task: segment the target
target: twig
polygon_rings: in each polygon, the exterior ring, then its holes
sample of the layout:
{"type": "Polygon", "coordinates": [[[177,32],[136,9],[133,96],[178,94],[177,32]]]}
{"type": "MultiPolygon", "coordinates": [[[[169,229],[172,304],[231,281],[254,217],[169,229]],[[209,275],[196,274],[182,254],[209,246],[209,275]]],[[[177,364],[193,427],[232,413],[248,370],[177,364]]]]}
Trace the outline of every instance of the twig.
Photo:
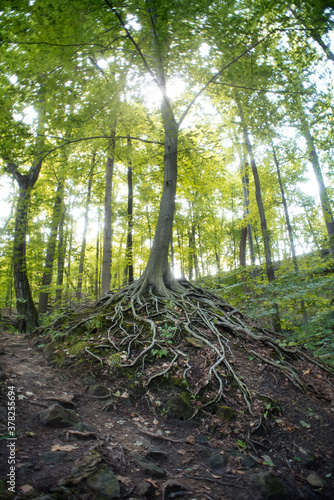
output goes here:
{"type": "Polygon", "coordinates": [[[146,430],[147,429],[144,429],[134,422],[135,424],[138,428],[140,432],[149,436],[171,442],[176,443],[184,443],[184,440],[180,440],[172,438],[146,430]]]}

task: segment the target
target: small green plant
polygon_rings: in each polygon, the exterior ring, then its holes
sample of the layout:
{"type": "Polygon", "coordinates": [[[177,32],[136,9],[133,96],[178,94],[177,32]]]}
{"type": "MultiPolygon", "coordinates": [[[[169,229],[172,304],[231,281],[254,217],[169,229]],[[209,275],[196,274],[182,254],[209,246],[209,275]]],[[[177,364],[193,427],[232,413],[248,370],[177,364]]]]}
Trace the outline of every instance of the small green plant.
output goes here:
{"type": "Polygon", "coordinates": [[[152,352],[153,356],[156,356],[160,358],[167,355],[168,353],[168,351],[166,349],[162,348],[163,349],[158,350],[160,349],[152,349],[152,352]]]}
{"type": "Polygon", "coordinates": [[[246,443],[239,439],[238,439],[236,443],[240,451],[245,451],[247,447],[246,443]]]}
{"type": "Polygon", "coordinates": [[[158,326],[158,331],[159,331],[161,336],[165,338],[167,340],[173,338],[177,330],[177,326],[171,326],[166,323],[165,322],[164,326],[158,326]]]}
{"type": "Polygon", "coordinates": [[[266,406],[266,410],[264,414],[264,418],[267,418],[270,411],[272,407],[271,403],[268,403],[266,406]]]}

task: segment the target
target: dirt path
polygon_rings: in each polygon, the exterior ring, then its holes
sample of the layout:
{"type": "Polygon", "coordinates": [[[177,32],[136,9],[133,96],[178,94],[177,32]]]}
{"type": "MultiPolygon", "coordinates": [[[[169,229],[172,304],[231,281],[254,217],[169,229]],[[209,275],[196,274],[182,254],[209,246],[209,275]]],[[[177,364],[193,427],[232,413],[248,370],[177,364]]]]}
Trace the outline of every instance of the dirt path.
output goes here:
{"type": "Polygon", "coordinates": [[[57,369],[49,365],[30,338],[18,334],[1,334],[0,367],[1,392],[0,411],[1,424],[0,429],[0,498],[89,499],[120,498],[135,499],[146,498],[207,500],[290,499],[334,499],[334,475],[333,452],[334,444],[333,405],[328,401],[321,401],[291,392],[287,397],[291,402],[292,409],[285,412],[284,416],[267,423],[267,433],[255,432],[246,440],[239,423],[230,422],[222,427],[203,421],[192,422],[172,421],[152,413],[148,397],[133,400],[125,390],[121,395],[108,386],[109,393],[101,397],[88,396],[89,391],[97,393],[102,384],[87,373],[76,375],[69,370],[57,369]],[[66,426],[57,421],[46,423],[42,413],[55,404],[65,408],[78,423],[66,426]],[[15,422],[6,409],[9,400],[15,401],[15,422]],[[15,436],[8,434],[8,419],[15,427],[15,436]],[[115,486],[113,490],[108,489],[111,483],[115,486]]]}

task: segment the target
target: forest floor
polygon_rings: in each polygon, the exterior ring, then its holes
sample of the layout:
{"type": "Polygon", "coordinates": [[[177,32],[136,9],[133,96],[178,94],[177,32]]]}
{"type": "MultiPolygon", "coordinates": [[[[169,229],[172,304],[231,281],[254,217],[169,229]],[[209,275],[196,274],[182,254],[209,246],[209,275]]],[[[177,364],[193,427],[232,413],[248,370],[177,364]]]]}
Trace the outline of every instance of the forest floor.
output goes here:
{"type": "Polygon", "coordinates": [[[334,499],[334,426],[333,377],[318,367],[307,363],[301,368],[311,387],[317,387],[317,392],[302,393],[275,369],[260,362],[250,364],[246,355],[239,363],[239,371],[250,387],[255,386],[272,402],[264,406],[266,410],[261,425],[255,424],[247,411],[240,411],[230,422],[213,415],[188,421],[169,418],[155,411],[146,394],[135,397],[114,382],[104,378],[96,378],[85,370],[81,373],[69,368],[58,368],[48,363],[35,338],[15,333],[3,332],[1,336],[0,367],[0,418],[0,498],[89,499],[117,498],[137,499],[144,498],[209,500],[288,499],[334,499]],[[43,413],[55,403],[68,410],[78,423],[62,427],[60,420],[47,423],[43,413]],[[16,439],[8,435],[7,412],[8,391],[14,388],[16,409],[15,417],[16,439]],[[92,385],[96,388],[99,384],[108,388],[108,395],[97,397],[89,394],[92,385]],[[9,491],[9,478],[15,482],[15,494],[9,491]],[[15,465],[10,478],[10,459],[15,459],[15,465]]]}

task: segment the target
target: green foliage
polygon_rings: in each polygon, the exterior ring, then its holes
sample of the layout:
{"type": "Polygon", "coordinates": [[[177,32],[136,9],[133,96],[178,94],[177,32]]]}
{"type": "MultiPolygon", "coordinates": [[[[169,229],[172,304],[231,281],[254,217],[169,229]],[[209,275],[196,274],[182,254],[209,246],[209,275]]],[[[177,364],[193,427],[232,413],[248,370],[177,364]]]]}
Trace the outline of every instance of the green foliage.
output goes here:
{"type": "Polygon", "coordinates": [[[245,273],[241,269],[221,275],[218,283],[217,278],[205,279],[204,284],[220,294],[223,298],[246,314],[261,322],[264,326],[271,327],[270,318],[273,311],[272,304],[277,301],[279,307],[283,329],[282,337],[280,341],[281,345],[288,347],[301,346],[311,350],[325,361],[334,365],[334,323],[333,302],[334,290],[333,267],[330,260],[325,259],[315,254],[298,258],[300,273],[295,272],[291,262],[287,261],[282,263],[276,270],[277,280],[274,284],[268,284],[264,270],[260,268],[248,268],[245,282],[245,273]],[[308,318],[308,325],[303,324],[303,311],[300,304],[303,299],[308,318]],[[246,284],[247,292],[243,289],[246,284]]]}

